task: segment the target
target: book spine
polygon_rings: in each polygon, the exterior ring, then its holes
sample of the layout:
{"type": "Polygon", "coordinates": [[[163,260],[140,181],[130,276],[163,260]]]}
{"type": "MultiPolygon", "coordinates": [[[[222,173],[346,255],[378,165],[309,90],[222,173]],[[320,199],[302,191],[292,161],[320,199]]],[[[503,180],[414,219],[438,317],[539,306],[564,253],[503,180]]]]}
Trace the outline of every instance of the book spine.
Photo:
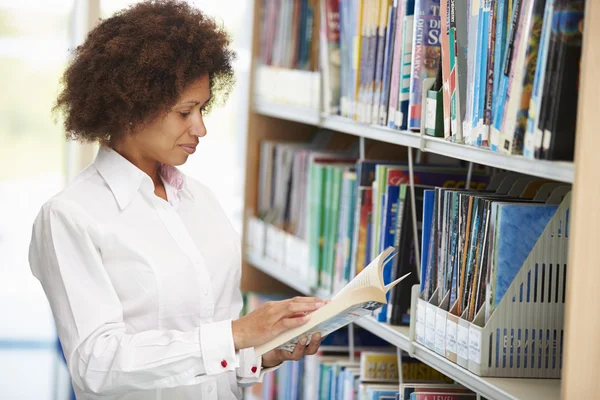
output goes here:
{"type": "Polygon", "coordinates": [[[322,220],[323,228],[319,238],[319,262],[318,266],[319,276],[319,282],[318,287],[330,293],[331,290],[329,276],[330,278],[330,265],[328,265],[328,256],[331,243],[331,235],[333,208],[333,168],[329,166],[324,166],[323,168],[324,184],[323,182],[324,189],[322,197],[322,220]]]}
{"type": "Polygon", "coordinates": [[[377,117],[374,123],[386,127],[388,118],[387,114],[390,96],[391,77],[391,71],[394,54],[394,44],[396,24],[397,5],[393,5],[389,7],[389,11],[386,35],[386,45],[384,62],[383,79],[382,89],[379,98],[379,109],[377,113],[377,117]]]}
{"type": "Polygon", "coordinates": [[[495,53],[496,28],[497,24],[497,7],[498,5],[496,0],[491,0],[489,15],[488,19],[489,21],[487,45],[487,50],[488,56],[487,61],[485,87],[485,97],[483,119],[483,127],[482,147],[489,147],[489,132],[491,124],[492,113],[493,93],[494,71],[496,54],[495,53]]]}
{"type": "Polygon", "coordinates": [[[408,129],[408,114],[409,106],[412,63],[413,36],[414,30],[414,0],[406,0],[406,13],[403,26],[403,37],[401,65],[401,74],[399,88],[399,93],[398,108],[394,120],[395,128],[402,130],[408,129]]]}
{"type": "Polygon", "coordinates": [[[481,2],[480,17],[481,22],[480,47],[480,52],[481,56],[479,60],[479,66],[480,70],[479,77],[479,102],[478,106],[479,110],[479,120],[477,126],[478,130],[477,145],[481,147],[488,147],[489,135],[489,125],[485,125],[485,111],[487,83],[488,59],[488,43],[490,26],[491,0],[484,0],[481,2]]]}
{"type": "Polygon", "coordinates": [[[552,23],[554,16],[554,0],[546,0],[539,50],[536,65],[531,97],[529,105],[529,111],[527,123],[527,129],[524,139],[523,155],[531,159],[535,158],[536,135],[536,131],[539,120],[539,115],[541,103],[541,93],[543,86],[548,56],[549,45],[552,23]]]}
{"type": "Polygon", "coordinates": [[[505,53],[507,38],[507,24],[509,16],[508,13],[508,4],[506,4],[512,0],[497,0],[496,21],[494,45],[494,57],[493,88],[490,124],[493,125],[493,112],[497,108],[499,84],[501,78],[503,62],[505,58],[505,53]]]}
{"type": "Polygon", "coordinates": [[[441,46],[441,53],[443,89],[443,106],[444,128],[444,138],[448,139],[452,136],[451,129],[451,124],[450,99],[451,95],[450,90],[450,78],[451,64],[450,60],[452,57],[450,47],[450,0],[440,0],[440,14],[441,28],[440,32],[441,46]]]}
{"type": "Polygon", "coordinates": [[[367,61],[368,68],[366,78],[363,105],[363,114],[360,121],[366,123],[370,123],[372,114],[374,90],[375,90],[375,82],[380,63],[380,53],[380,49],[383,44],[383,40],[380,40],[379,27],[379,20],[381,0],[372,0],[371,7],[372,7],[369,28],[369,39],[371,43],[367,61]]]}
{"type": "Polygon", "coordinates": [[[323,65],[325,96],[325,110],[328,114],[335,115],[339,113],[340,105],[340,68],[338,59],[340,50],[340,39],[339,20],[340,20],[338,0],[322,0],[321,5],[323,11],[322,26],[323,45],[321,51],[323,55],[323,65]]]}
{"type": "Polygon", "coordinates": [[[387,113],[387,127],[394,128],[396,110],[398,106],[399,88],[401,78],[402,54],[402,43],[404,24],[404,19],[405,7],[404,9],[405,0],[398,0],[397,8],[395,14],[395,25],[392,68],[391,73],[391,80],[389,94],[389,105],[387,113]]]}
{"type": "Polygon", "coordinates": [[[410,90],[410,96],[408,129],[413,130],[419,130],[421,126],[421,115],[422,107],[421,102],[423,86],[422,85],[423,80],[427,78],[432,78],[436,76],[440,60],[441,51],[440,40],[440,4],[439,0],[417,0],[415,3],[415,21],[413,35],[413,41],[412,70],[410,90]]]}
{"type": "Polygon", "coordinates": [[[378,124],[378,115],[380,107],[380,100],[383,87],[384,73],[387,54],[387,49],[388,45],[387,34],[390,9],[388,0],[381,0],[379,10],[378,35],[377,58],[375,73],[375,77],[370,99],[371,102],[370,111],[367,117],[367,122],[373,124],[378,124]]]}

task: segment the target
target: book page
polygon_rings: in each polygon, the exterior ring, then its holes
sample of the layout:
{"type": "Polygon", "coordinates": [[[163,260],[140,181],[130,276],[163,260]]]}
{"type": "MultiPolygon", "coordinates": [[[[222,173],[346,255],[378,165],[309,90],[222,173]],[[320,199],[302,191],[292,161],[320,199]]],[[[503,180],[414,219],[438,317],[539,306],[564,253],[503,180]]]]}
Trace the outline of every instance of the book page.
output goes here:
{"type": "Polygon", "coordinates": [[[382,273],[382,268],[384,264],[382,261],[385,261],[395,248],[389,246],[384,252],[379,255],[355,277],[341,290],[333,297],[335,298],[349,291],[371,286],[384,290],[384,285],[382,273]]]}
{"type": "Polygon", "coordinates": [[[351,307],[331,317],[330,319],[326,320],[299,336],[278,347],[278,348],[292,352],[295,348],[299,340],[303,337],[307,337],[310,343],[311,336],[316,333],[320,333],[322,338],[323,337],[357,320],[366,315],[370,315],[372,311],[381,307],[385,304],[375,301],[365,302],[351,307]]]}

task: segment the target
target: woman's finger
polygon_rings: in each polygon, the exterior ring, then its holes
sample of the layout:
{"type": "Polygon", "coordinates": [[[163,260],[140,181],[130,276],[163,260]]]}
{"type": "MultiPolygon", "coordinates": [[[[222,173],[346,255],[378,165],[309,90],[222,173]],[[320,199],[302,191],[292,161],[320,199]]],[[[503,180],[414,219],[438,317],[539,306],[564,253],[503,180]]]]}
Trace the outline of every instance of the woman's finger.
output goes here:
{"type": "Polygon", "coordinates": [[[309,320],[309,315],[304,315],[304,316],[293,318],[287,318],[281,319],[278,323],[273,326],[280,332],[300,326],[306,324],[309,320]]]}
{"type": "Polygon", "coordinates": [[[289,302],[308,303],[315,303],[326,302],[326,300],[321,299],[313,297],[306,297],[298,296],[288,300],[289,302]]]}
{"type": "Polygon", "coordinates": [[[313,334],[309,344],[306,347],[304,353],[306,355],[311,355],[316,354],[318,350],[322,340],[320,333],[316,333],[314,334],[313,334]]]}
{"type": "Polygon", "coordinates": [[[307,343],[308,341],[306,337],[302,337],[297,344],[294,350],[291,354],[291,360],[295,360],[296,361],[300,360],[305,353],[305,349],[307,348],[307,343]]]}
{"type": "Polygon", "coordinates": [[[306,313],[313,312],[324,306],[326,304],[323,302],[314,302],[309,303],[301,302],[291,302],[287,304],[287,315],[301,313],[306,313]]]}

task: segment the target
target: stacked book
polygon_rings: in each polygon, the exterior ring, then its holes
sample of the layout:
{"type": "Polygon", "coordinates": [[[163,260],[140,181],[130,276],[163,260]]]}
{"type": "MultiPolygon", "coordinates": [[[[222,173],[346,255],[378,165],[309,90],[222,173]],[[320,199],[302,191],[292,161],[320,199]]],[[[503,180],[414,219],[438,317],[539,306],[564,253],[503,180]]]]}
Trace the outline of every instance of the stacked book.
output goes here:
{"type": "MultiPolygon", "coordinates": [[[[391,127],[402,130],[420,131],[452,141],[505,153],[550,160],[573,160],[583,21],[586,0],[323,0],[320,4],[320,69],[322,73],[324,106],[325,112],[350,118],[359,122],[391,127]]],[[[288,4],[291,0],[269,0],[268,5],[275,3],[288,4]]]]}

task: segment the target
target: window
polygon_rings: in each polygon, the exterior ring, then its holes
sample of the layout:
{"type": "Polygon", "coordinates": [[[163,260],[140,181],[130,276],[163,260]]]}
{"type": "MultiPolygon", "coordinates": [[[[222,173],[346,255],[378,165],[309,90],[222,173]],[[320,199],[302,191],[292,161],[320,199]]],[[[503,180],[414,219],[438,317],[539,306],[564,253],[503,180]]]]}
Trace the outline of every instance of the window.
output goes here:
{"type": "Polygon", "coordinates": [[[0,87],[2,91],[0,98],[0,321],[0,392],[3,398],[23,398],[50,399],[55,389],[54,377],[59,367],[56,336],[52,316],[45,296],[39,284],[31,274],[28,263],[28,248],[33,220],[44,202],[64,186],[65,146],[64,134],[60,124],[53,121],[51,109],[59,87],[59,79],[67,62],[69,42],[69,29],[73,0],[48,2],[0,0],[0,87]]]}

